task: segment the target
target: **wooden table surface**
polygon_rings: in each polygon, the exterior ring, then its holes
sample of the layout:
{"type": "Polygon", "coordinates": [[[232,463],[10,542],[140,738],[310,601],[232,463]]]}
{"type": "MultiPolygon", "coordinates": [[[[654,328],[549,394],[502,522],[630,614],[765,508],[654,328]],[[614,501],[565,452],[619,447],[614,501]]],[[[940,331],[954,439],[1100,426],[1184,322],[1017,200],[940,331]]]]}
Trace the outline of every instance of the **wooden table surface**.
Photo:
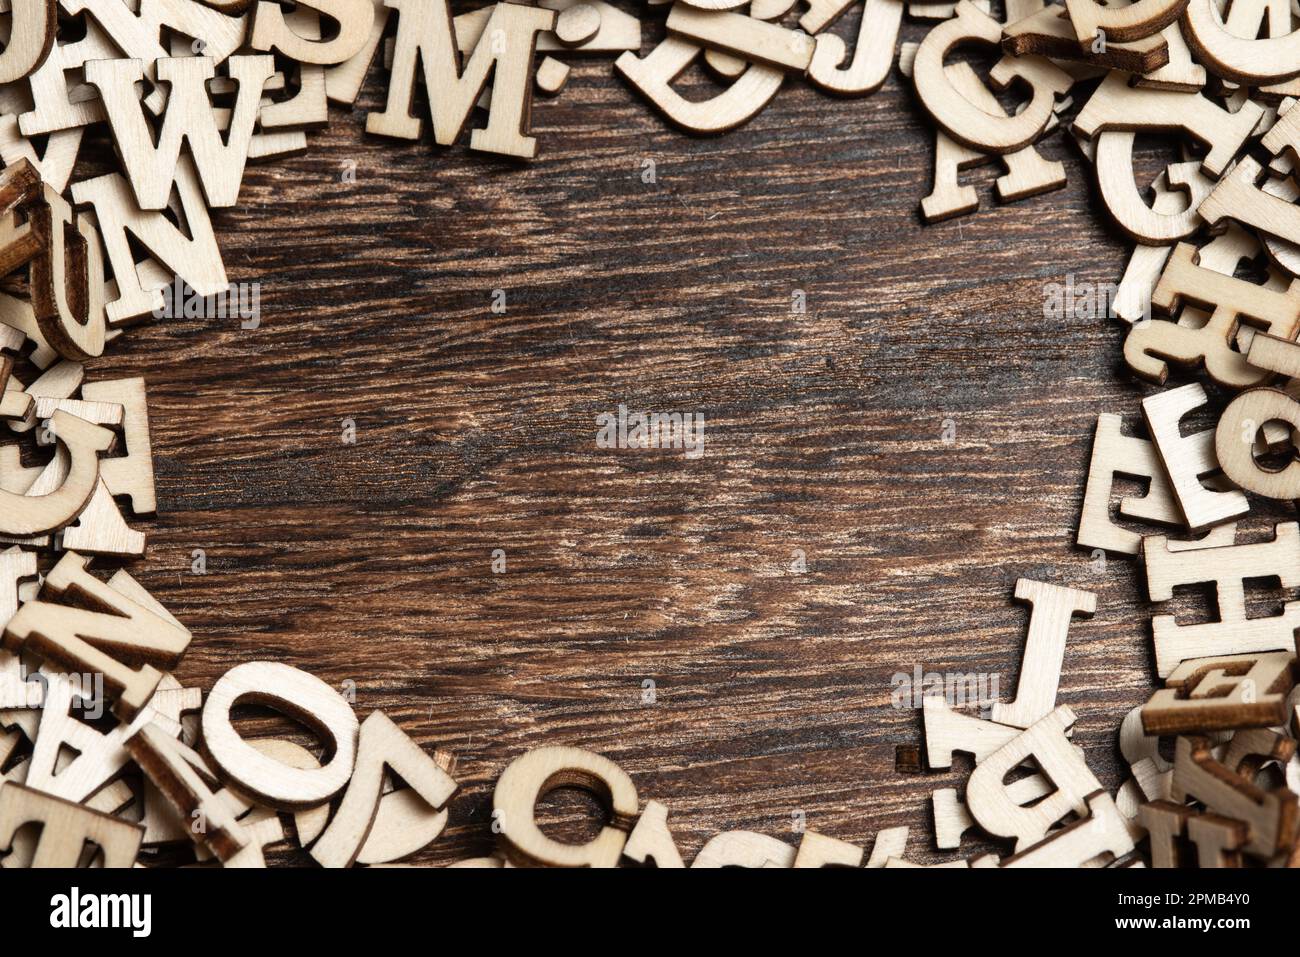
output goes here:
{"type": "MultiPolygon", "coordinates": [[[[868,100],[835,100],[793,80],[752,124],[723,137],[696,140],[671,129],[612,73],[612,58],[577,59],[565,94],[533,105],[542,155],[526,166],[447,148],[366,137],[363,112],[337,112],[306,154],[249,169],[238,208],[214,216],[231,281],[261,283],[261,326],[245,331],[236,320],[163,320],[132,330],[90,374],[147,376],[160,507],[147,559],[131,569],[195,634],[178,676],[205,689],[233,664],[265,658],[300,666],[339,688],[354,681],[359,715],[381,708],[425,747],[453,750],[461,784],[444,837],[414,860],[439,864],[491,851],[491,787],[506,764],[532,746],[569,743],[608,755],[632,775],[642,799],[662,800],[687,860],[716,832],[744,827],[796,842],[794,822],[867,847],[881,827],[913,825],[910,858],[936,861],[929,794],[963,784],[970,764],[927,775],[895,771],[896,747],[922,744],[920,712],[891,706],[891,676],[914,669],[998,674],[1005,699],[1013,695],[1028,614],[1010,598],[1022,575],[1096,591],[1098,615],[1072,628],[1058,700],[1079,712],[1076,740],[1107,787],[1119,785],[1116,727],[1153,687],[1148,607],[1131,562],[1095,563],[1072,545],[1097,413],[1136,413],[1142,391],[1121,370],[1122,329],[1112,319],[1044,319],[1044,284],[1119,280],[1126,248],[1106,230],[1076,148],[1059,135],[1043,149],[1071,169],[1065,191],[1000,208],[992,198],[993,166],[972,173],[986,208],[961,220],[925,228],[916,209],[930,187],[933,138],[901,76],[868,100]],[[595,417],[622,404],[631,410],[704,413],[706,451],[599,449],[595,417]],[[206,550],[208,574],[190,572],[195,548],[206,550]],[[493,550],[505,550],[507,573],[492,573],[493,550]],[[804,290],[806,314],[791,314],[793,291],[804,290]],[[506,313],[491,311],[495,289],[506,290],[506,313]],[[344,419],[355,421],[356,444],[343,442],[344,419]]],[[[544,808],[558,834],[592,833],[580,798],[560,795],[544,808]]],[[[375,71],[361,105],[376,107],[384,89],[375,71]]]]}

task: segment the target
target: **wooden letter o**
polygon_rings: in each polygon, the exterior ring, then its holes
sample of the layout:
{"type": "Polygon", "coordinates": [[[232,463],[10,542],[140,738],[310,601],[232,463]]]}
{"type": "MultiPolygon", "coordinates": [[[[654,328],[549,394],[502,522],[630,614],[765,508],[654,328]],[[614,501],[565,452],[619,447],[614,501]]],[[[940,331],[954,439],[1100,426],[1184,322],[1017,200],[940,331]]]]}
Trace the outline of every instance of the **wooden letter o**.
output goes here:
{"type": "Polygon", "coordinates": [[[239,790],[270,807],[287,810],[309,808],[329,800],[347,784],[354,768],[359,726],[352,708],[335,690],[316,677],[287,665],[271,662],[251,662],[234,667],[218,680],[203,707],[202,724],[204,747],[212,759],[216,771],[239,790]],[[297,720],[332,742],[333,755],[327,763],[318,768],[290,766],[245,741],[231,723],[230,710],[241,701],[263,704],[297,720]]]}
{"type": "Polygon", "coordinates": [[[1219,422],[1215,435],[1216,452],[1223,471],[1235,484],[1248,491],[1273,499],[1300,500],[1300,461],[1293,460],[1279,470],[1264,469],[1255,459],[1255,440],[1259,430],[1269,421],[1284,421],[1293,433],[1300,428],[1300,404],[1288,394],[1272,388],[1256,388],[1240,394],[1226,408],[1219,422]]]}

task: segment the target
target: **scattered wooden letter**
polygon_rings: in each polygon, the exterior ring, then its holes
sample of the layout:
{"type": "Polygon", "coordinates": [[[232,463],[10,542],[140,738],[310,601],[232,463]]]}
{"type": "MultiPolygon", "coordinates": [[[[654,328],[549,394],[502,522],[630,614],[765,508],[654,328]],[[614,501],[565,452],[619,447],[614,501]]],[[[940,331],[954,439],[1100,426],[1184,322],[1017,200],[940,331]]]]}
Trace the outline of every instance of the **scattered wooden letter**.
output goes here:
{"type": "Polygon", "coordinates": [[[493,796],[494,819],[500,827],[500,837],[508,859],[518,866],[585,867],[612,867],[616,865],[635,821],[638,807],[635,784],[617,765],[602,756],[571,747],[548,746],[535,749],[514,760],[499,777],[493,796]],[[543,795],[558,787],[580,787],[602,798],[610,808],[610,822],[596,838],[583,845],[566,844],[546,836],[536,824],[534,817],[536,803],[543,795]]]}

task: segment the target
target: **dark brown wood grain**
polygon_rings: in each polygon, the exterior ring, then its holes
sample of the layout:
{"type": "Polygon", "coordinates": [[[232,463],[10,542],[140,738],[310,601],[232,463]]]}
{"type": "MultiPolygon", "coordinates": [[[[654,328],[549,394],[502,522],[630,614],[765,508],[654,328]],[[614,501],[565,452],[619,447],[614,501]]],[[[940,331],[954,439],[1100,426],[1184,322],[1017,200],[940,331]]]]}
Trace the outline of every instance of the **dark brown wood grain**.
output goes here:
{"type": "MultiPolygon", "coordinates": [[[[687,859],[715,832],[744,827],[796,841],[792,822],[866,846],[883,826],[912,825],[910,858],[936,861],[929,792],[964,783],[969,764],[941,774],[896,771],[896,747],[921,744],[920,712],[891,706],[891,675],[914,669],[998,674],[1005,698],[1013,696],[1028,613],[1010,599],[1021,575],[1096,591],[1098,614],[1072,627],[1058,699],[1079,712],[1076,739],[1109,789],[1122,781],[1114,738],[1121,718],[1153,689],[1149,615],[1132,562],[1097,563],[1073,545],[1095,415],[1106,410],[1136,415],[1142,390],[1121,371],[1122,328],[1111,319],[1044,319],[1045,283],[1119,280],[1126,248],[1106,230],[1084,163],[1062,135],[1043,148],[1071,168],[1065,191],[1001,208],[992,199],[993,166],[973,173],[985,206],[974,216],[924,228],[916,208],[930,187],[933,135],[900,76],[868,100],[834,100],[793,79],[749,126],[720,138],[692,139],[670,128],[612,74],[611,59],[579,59],[563,96],[533,104],[543,154],[529,165],[364,135],[364,110],[381,102],[383,84],[372,74],[357,113],[335,112],[306,155],[249,168],[238,208],[214,215],[231,281],[261,283],[262,325],[245,331],[236,320],[162,320],[130,330],[90,374],[147,376],[160,510],[138,576],[195,634],[179,677],[205,688],[237,662],[283,660],[338,686],[355,681],[358,714],[381,708],[425,747],[453,750],[461,783],[445,836],[415,860],[442,864],[491,850],[491,786],[506,764],[532,746],[569,743],[606,754],[631,774],[642,798],[662,800],[687,859]],[[595,417],[624,404],[633,410],[704,413],[706,453],[597,448],[595,417]],[[206,550],[208,574],[190,573],[194,548],[206,550]],[[492,574],[492,550],[505,549],[508,573],[492,574]],[[506,314],[491,312],[493,289],[506,290],[506,314]],[[791,314],[793,291],[806,292],[807,314],[791,314]],[[341,441],[344,419],[356,423],[356,444],[341,441]],[[806,574],[790,572],[797,550],[806,556],[806,574]]],[[[574,805],[560,800],[549,813],[573,823],[574,805]]]]}

